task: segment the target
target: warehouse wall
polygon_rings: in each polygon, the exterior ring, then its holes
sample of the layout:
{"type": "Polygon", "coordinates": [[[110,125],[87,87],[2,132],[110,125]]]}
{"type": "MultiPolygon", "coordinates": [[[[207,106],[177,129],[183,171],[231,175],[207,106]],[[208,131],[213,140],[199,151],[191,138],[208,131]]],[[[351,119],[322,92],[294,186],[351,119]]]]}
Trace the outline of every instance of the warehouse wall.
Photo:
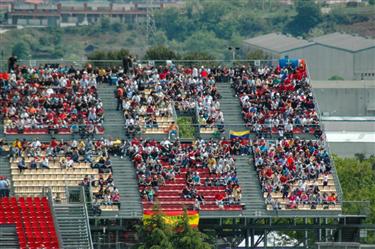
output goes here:
{"type": "Polygon", "coordinates": [[[350,142],[329,142],[329,145],[331,152],[336,154],[342,157],[354,157],[355,153],[360,153],[365,154],[367,158],[368,157],[372,155],[375,155],[375,143],[370,143],[350,142]]]}
{"type": "Polygon", "coordinates": [[[321,112],[325,113],[329,113],[329,116],[367,116],[374,115],[373,111],[369,110],[371,106],[375,105],[375,89],[364,89],[354,88],[346,89],[322,88],[314,89],[314,94],[317,99],[319,107],[321,112]]]}
{"type": "Polygon", "coordinates": [[[317,44],[315,44],[304,48],[300,48],[283,54],[284,56],[287,55],[291,58],[304,58],[309,68],[309,71],[312,79],[317,80],[326,80],[335,75],[339,76],[347,80],[352,80],[354,77],[354,60],[353,53],[348,52],[343,50],[331,48],[317,44]]]}
{"type": "Polygon", "coordinates": [[[355,53],[354,59],[354,63],[355,69],[354,67],[355,78],[358,79],[375,79],[375,48],[371,48],[371,49],[362,50],[362,51],[355,53]]]}

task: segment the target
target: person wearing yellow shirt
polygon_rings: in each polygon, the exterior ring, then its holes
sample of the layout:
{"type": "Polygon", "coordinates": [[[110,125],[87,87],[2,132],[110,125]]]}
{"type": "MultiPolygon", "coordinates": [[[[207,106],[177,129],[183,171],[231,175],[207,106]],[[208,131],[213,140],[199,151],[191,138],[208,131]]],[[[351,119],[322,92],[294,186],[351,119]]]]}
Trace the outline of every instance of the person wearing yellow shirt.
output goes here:
{"type": "Polygon", "coordinates": [[[85,142],[82,140],[81,139],[78,145],[78,149],[81,150],[85,148],[85,142]]]}
{"type": "Polygon", "coordinates": [[[216,167],[216,163],[217,165],[216,159],[212,156],[210,155],[207,163],[208,163],[207,165],[209,169],[210,173],[214,173],[213,172],[216,167]]]}
{"type": "Polygon", "coordinates": [[[104,77],[105,78],[107,73],[105,69],[104,68],[100,68],[98,72],[99,78],[99,80],[98,81],[102,83],[104,81],[104,77]]]}
{"type": "Polygon", "coordinates": [[[21,149],[22,147],[21,141],[18,139],[16,139],[12,144],[12,146],[16,148],[21,149]]]}
{"type": "Polygon", "coordinates": [[[10,153],[10,157],[12,158],[16,156],[20,157],[22,153],[22,144],[20,140],[18,139],[17,139],[12,143],[12,147],[10,153]]]}

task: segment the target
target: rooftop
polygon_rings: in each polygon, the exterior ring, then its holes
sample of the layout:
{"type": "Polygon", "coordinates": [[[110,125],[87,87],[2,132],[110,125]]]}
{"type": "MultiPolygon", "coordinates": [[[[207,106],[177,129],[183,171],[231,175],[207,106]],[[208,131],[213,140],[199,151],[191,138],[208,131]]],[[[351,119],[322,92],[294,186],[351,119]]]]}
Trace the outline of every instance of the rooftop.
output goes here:
{"type": "Polygon", "coordinates": [[[314,38],[313,41],[319,44],[320,44],[336,48],[347,50],[353,52],[369,48],[375,47],[375,40],[362,37],[358,36],[354,36],[349,34],[334,32],[336,33],[333,33],[314,38]]]}
{"type": "Polygon", "coordinates": [[[251,45],[259,47],[276,52],[280,53],[284,52],[298,48],[308,46],[313,44],[315,43],[302,39],[293,37],[293,36],[286,35],[279,33],[270,33],[268,34],[259,36],[245,40],[245,43],[247,43],[251,45]]]}

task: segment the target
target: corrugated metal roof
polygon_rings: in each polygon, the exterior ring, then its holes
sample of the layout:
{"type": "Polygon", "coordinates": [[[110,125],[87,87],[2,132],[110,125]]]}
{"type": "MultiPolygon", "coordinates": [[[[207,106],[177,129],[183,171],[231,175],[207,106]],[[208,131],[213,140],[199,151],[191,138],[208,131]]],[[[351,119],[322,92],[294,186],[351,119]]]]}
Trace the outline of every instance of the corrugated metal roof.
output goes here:
{"type": "Polygon", "coordinates": [[[285,52],[291,50],[302,47],[304,47],[315,43],[306,40],[297,38],[290,36],[285,35],[278,33],[271,33],[265,35],[259,36],[245,40],[244,42],[257,47],[273,51],[279,53],[285,52]]]}
{"type": "Polygon", "coordinates": [[[313,39],[313,41],[319,44],[320,44],[350,51],[354,52],[360,50],[366,49],[368,48],[375,47],[375,40],[362,37],[358,36],[354,36],[349,34],[335,32],[330,34],[324,35],[313,39]]]}

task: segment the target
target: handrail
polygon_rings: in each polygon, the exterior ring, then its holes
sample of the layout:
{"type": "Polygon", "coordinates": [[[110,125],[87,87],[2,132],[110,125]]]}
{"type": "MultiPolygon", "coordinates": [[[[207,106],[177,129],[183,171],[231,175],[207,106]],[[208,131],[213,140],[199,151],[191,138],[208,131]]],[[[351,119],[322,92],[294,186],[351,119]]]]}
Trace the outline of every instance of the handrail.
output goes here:
{"type": "Polygon", "coordinates": [[[88,217],[88,212],[86,204],[86,195],[85,191],[84,186],[81,186],[81,192],[83,203],[85,215],[85,221],[88,233],[89,243],[90,248],[93,249],[93,243],[92,239],[90,226],[88,217]]]}
{"type": "Polygon", "coordinates": [[[179,125],[177,125],[177,113],[175,107],[175,102],[173,101],[171,102],[172,108],[172,115],[175,122],[177,128],[177,132],[176,137],[179,138],[179,125]]]}
{"type": "MultiPolygon", "coordinates": [[[[62,59],[19,59],[18,62],[54,62],[63,64],[65,62],[76,62],[74,63],[83,62],[115,62],[122,63],[122,60],[117,60],[103,59],[99,60],[93,59],[95,60],[89,59],[81,59],[77,60],[67,59],[60,58],[62,59]]],[[[260,64],[265,63],[272,63],[280,61],[277,59],[266,59],[258,60],[238,59],[234,60],[230,59],[226,60],[222,59],[204,60],[175,60],[171,59],[172,63],[176,63],[181,62],[179,63],[196,62],[240,62],[257,63],[259,62],[260,64]]],[[[134,63],[138,64],[147,63],[151,61],[158,63],[165,63],[169,60],[152,60],[138,59],[140,60],[135,60],[134,63]]],[[[0,63],[6,63],[9,61],[5,60],[0,60],[0,63]]]]}
{"type": "Polygon", "coordinates": [[[195,109],[194,107],[195,111],[195,112],[197,124],[196,125],[198,126],[196,126],[198,130],[197,131],[199,136],[200,136],[200,132],[201,126],[199,112],[198,102],[195,99],[194,103],[195,109]]]}
{"type": "MultiPolygon", "coordinates": [[[[43,192],[46,188],[47,189],[47,193],[48,201],[52,212],[54,226],[56,230],[59,228],[57,221],[57,218],[55,213],[54,204],[51,188],[49,187],[43,187],[43,192]]],[[[62,248],[63,244],[62,242],[62,238],[60,233],[58,229],[57,234],[58,242],[61,248],[62,248]]]]}

